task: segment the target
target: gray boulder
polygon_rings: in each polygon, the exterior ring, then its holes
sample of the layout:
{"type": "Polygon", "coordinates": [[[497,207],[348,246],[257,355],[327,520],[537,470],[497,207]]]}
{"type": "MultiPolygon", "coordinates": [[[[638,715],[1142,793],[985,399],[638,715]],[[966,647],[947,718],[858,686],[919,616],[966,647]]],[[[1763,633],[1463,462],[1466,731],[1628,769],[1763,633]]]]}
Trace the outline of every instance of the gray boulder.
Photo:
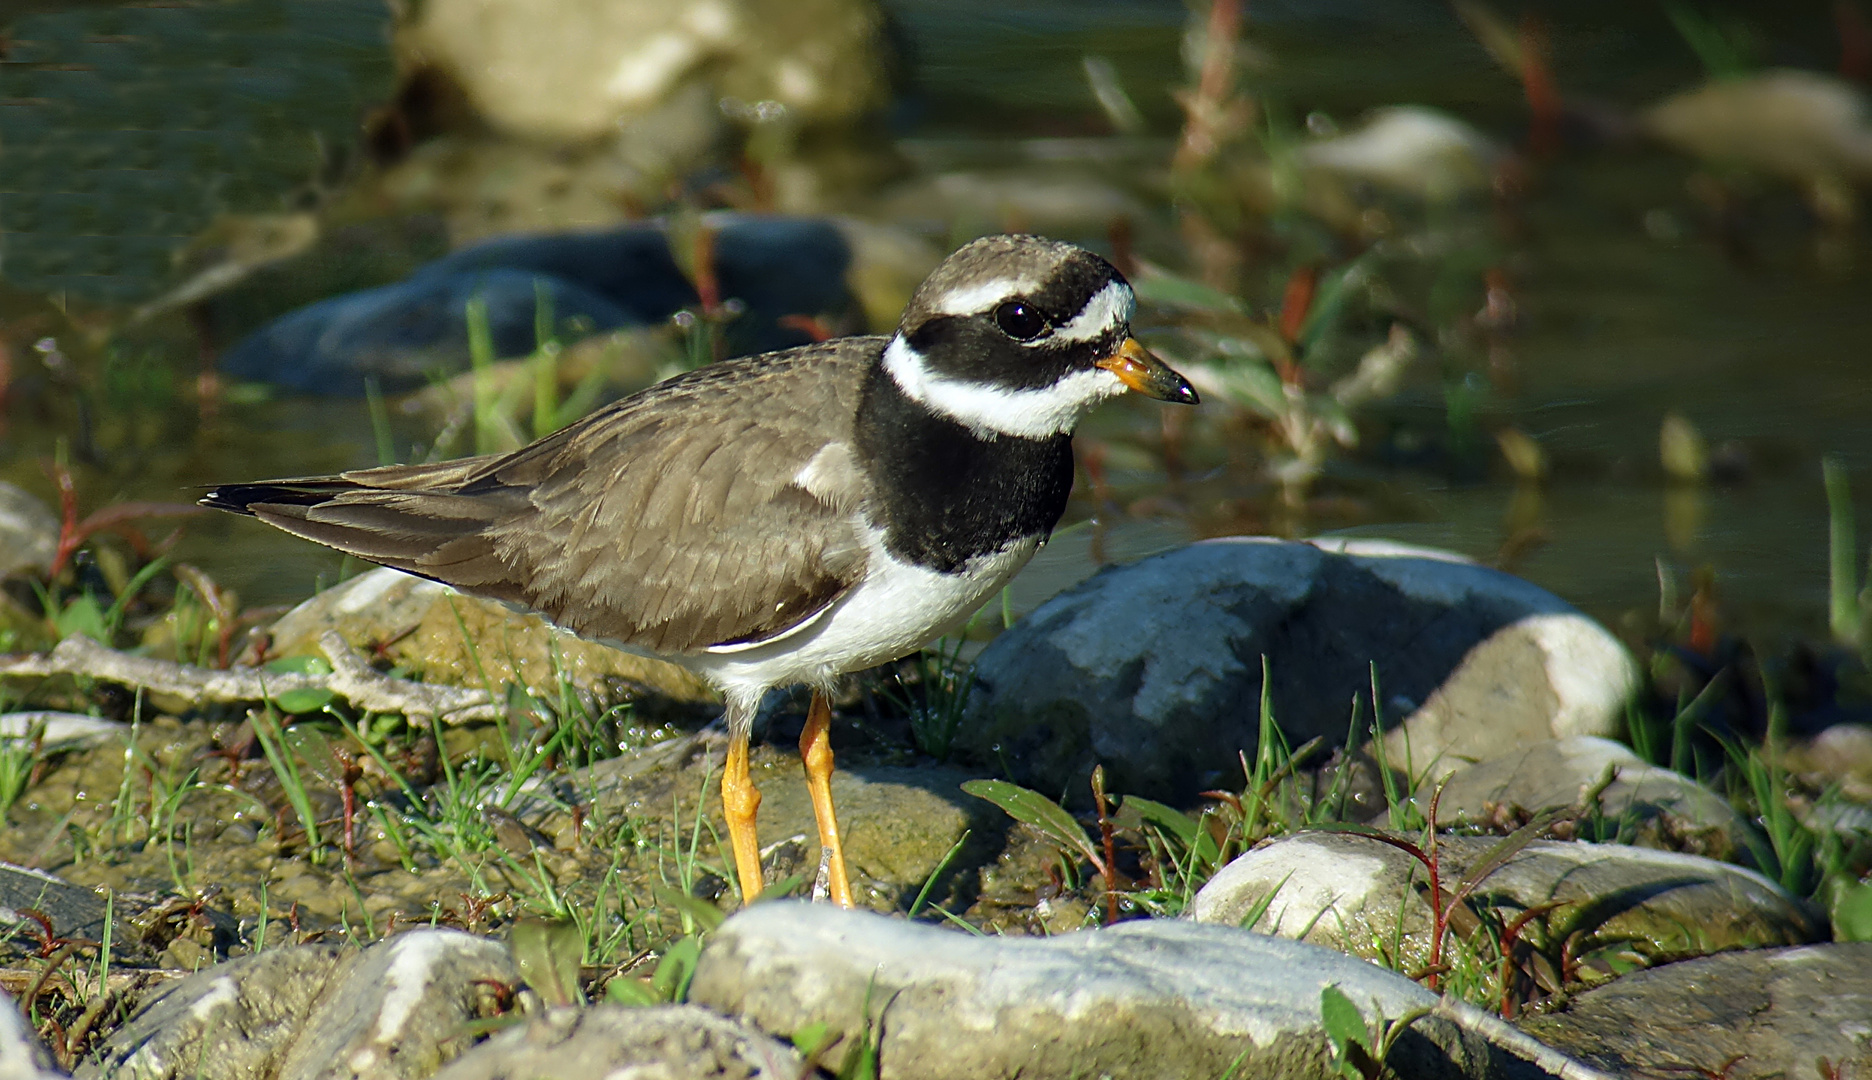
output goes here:
{"type": "Polygon", "coordinates": [[[1337,1075],[1321,1020],[1321,992],[1336,984],[1372,1022],[1430,1009],[1402,1038],[1389,1060],[1399,1075],[1422,1077],[1557,1075],[1572,1064],[1473,1010],[1451,1005],[1402,976],[1328,950],[1226,928],[1159,921],[1135,922],[1043,939],[976,936],[828,906],[776,901],[755,906],[729,919],[709,940],[690,988],[690,1000],[742,1017],[767,1032],[800,1032],[822,1024],[830,1040],[818,1059],[836,1065],[854,1045],[874,1045],[881,1075],[901,1080],[1104,1077],[1114,1078],[1325,1077],[1337,1075]]]}
{"type": "MultiPolygon", "coordinates": [[[[1531,814],[1550,808],[1577,810],[1582,816],[1574,828],[1589,830],[1584,836],[1734,860],[1761,842],[1755,830],[1726,799],[1681,773],[1647,763],[1619,742],[1591,736],[1539,741],[1504,755],[1457,770],[1444,779],[1438,809],[1439,824],[1516,824],[1531,814]]],[[[1432,784],[1417,794],[1418,805],[1427,812],[1432,784]]]]}
{"type": "Polygon", "coordinates": [[[1345,739],[1354,698],[1360,698],[1360,728],[1370,722],[1371,667],[1376,666],[1391,758],[1416,773],[1450,771],[1468,760],[1483,760],[1538,739],[1612,733],[1636,676],[1634,663],[1613,635],[1551,593],[1518,578],[1439,552],[1379,542],[1286,542],[1256,538],[1226,538],[1198,543],[1100,574],[1042,606],[984,650],[977,661],[966,741],[1001,762],[1026,785],[1082,800],[1093,764],[1104,763],[1113,789],[1168,801],[1190,801],[1198,791],[1239,776],[1238,752],[1256,747],[1264,656],[1268,663],[1272,712],[1292,745],[1314,737],[1345,739]]]}
{"type": "Polygon", "coordinates": [[[1787,1080],[1828,1080],[1872,1074],[1872,943],[1854,942],[1722,954],[1635,973],[1574,997],[1563,1012],[1528,1019],[1522,1026],[1537,1037],[1607,1069],[1631,1075],[1721,1076],[1731,1080],[1783,1077],[1787,1080]]]}
{"type": "MultiPolygon", "coordinates": [[[[1827,929],[1818,912],[1752,871],[1699,856],[1612,844],[1534,841],[1480,881],[1472,902],[1514,914],[1541,903],[1561,903],[1543,918],[1542,940],[1558,943],[1574,935],[1574,957],[1610,948],[1642,964],[1730,950],[1809,943],[1826,937],[1827,929]]],[[[1424,966],[1430,953],[1431,911],[1418,885],[1428,880],[1423,865],[1408,853],[1369,837],[1324,831],[1290,836],[1239,856],[1211,879],[1190,903],[1188,918],[1238,927],[1260,909],[1249,928],[1314,943],[1410,969],[1424,966]],[[1400,956],[1381,956],[1396,941],[1400,956]]],[[[1498,838],[1445,836],[1438,838],[1440,881],[1449,890],[1497,844],[1498,838]]]]}
{"type": "Polygon", "coordinates": [[[807,1074],[796,1050],[746,1025],[700,1007],[683,1005],[642,1008],[600,1004],[584,1009],[555,1009],[499,1034],[460,1057],[437,1074],[434,1080],[525,1080],[548,1076],[556,1080],[698,1080],[702,1078],[748,1078],[752,1080],[795,1080],[807,1074]]]}

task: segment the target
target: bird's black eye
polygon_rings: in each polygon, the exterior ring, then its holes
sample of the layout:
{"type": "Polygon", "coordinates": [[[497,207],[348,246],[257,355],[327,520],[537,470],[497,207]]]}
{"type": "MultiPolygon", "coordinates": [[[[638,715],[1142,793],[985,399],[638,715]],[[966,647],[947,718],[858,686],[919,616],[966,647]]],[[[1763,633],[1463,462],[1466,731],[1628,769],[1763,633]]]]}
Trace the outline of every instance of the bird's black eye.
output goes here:
{"type": "Polygon", "coordinates": [[[1030,341],[1040,336],[1049,329],[1048,321],[1040,312],[1024,301],[1015,300],[1002,303],[993,314],[998,327],[1011,338],[1021,341],[1030,341]]]}

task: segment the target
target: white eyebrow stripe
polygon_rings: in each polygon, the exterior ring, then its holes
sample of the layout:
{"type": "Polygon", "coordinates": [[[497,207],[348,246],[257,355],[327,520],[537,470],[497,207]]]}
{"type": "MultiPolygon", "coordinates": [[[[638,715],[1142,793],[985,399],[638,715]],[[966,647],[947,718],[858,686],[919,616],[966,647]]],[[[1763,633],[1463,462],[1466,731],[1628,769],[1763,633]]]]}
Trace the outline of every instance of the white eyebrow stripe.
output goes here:
{"type": "Polygon", "coordinates": [[[1112,281],[1092,297],[1081,311],[1068,322],[1055,329],[1050,340],[1075,343],[1096,340],[1108,334],[1118,326],[1129,321],[1136,309],[1134,291],[1124,282],[1112,281]]]}
{"type": "Polygon", "coordinates": [[[1090,409],[1101,401],[1124,393],[1127,387],[1114,373],[1099,367],[1075,372],[1044,388],[1015,389],[942,377],[928,369],[923,357],[899,336],[889,342],[884,355],[884,369],[906,396],[988,439],[1001,435],[1029,438],[1043,438],[1069,432],[1090,409]]]}
{"type": "Polygon", "coordinates": [[[970,315],[983,313],[990,310],[1000,302],[1017,297],[1036,288],[1038,283],[1026,278],[998,278],[951,290],[941,295],[932,306],[933,312],[951,315],[970,315]]]}

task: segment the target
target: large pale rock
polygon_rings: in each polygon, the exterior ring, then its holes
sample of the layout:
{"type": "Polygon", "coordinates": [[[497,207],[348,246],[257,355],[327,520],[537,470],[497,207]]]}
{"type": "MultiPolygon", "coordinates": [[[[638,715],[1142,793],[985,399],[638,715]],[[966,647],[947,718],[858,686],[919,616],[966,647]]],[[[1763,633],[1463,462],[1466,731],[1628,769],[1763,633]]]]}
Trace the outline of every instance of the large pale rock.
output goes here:
{"type": "MultiPolygon", "coordinates": [[[[1619,742],[1591,736],[1540,741],[1504,755],[1457,770],[1443,781],[1438,808],[1439,823],[1513,824],[1529,814],[1551,808],[1577,809],[1582,838],[1611,840],[1732,860],[1745,855],[1760,841],[1754,829],[1726,799],[1681,773],[1647,763],[1619,742]],[[1593,806],[1583,802],[1596,791],[1593,806]]],[[[1420,807],[1427,811],[1432,784],[1416,796],[1420,807]]]]}
{"type": "Polygon", "coordinates": [[[549,1076],[556,1080],[685,1080],[716,1077],[755,1080],[796,1080],[807,1073],[796,1050],[749,1026],[699,1007],[682,1005],[645,1008],[600,1004],[584,1009],[555,1009],[499,1034],[460,1057],[437,1074],[434,1080],[514,1080],[549,1076]]]}
{"type": "MultiPolygon", "coordinates": [[[[1470,902],[1512,915],[1539,904],[1561,904],[1544,918],[1541,940],[1558,943],[1576,934],[1571,953],[1581,957],[1601,948],[1619,948],[1645,963],[1732,950],[1808,943],[1825,937],[1827,930],[1816,912],[1755,872],[1698,856],[1611,844],[1534,841],[1481,881],[1470,902]]],[[[1238,857],[1210,880],[1192,901],[1187,916],[1199,922],[1239,925],[1267,900],[1251,929],[1312,942],[1373,959],[1398,940],[1402,954],[1390,960],[1407,968],[1422,967],[1430,954],[1431,910],[1419,886],[1428,879],[1423,864],[1405,852],[1369,837],[1331,832],[1301,834],[1270,843],[1238,857]]],[[[1499,838],[1443,836],[1438,839],[1440,880],[1448,890],[1494,847],[1499,838]]]]}
{"type": "Polygon", "coordinates": [[[1315,170],[1337,180],[1362,182],[1435,204],[1488,190],[1503,151],[1474,128],[1449,114],[1419,106],[1393,106],[1375,110],[1357,130],[1301,144],[1294,154],[1303,169],[1315,170]]]}
{"type": "Polygon", "coordinates": [[[1872,1073],[1872,943],[1835,943],[1796,948],[1733,953],[1687,961],[1629,975],[1573,997],[1563,1012],[1528,1019],[1522,1027],[1537,1037],[1608,1070],[1631,1076],[1721,1076],[1730,1080],[1837,1080],[1872,1073]]]}
{"type": "Polygon", "coordinates": [[[399,52],[446,71],[459,84],[476,110],[500,131],[527,138],[575,141],[602,138],[647,116],[687,88],[700,87],[709,105],[725,96],[746,105],[769,101],[805,124],[849,121],[881,105],[885,96],[880,10],[868,0],[695,0],[682,4],[641,0],[429,0],[399,33],[399,52]]]}
{"type": "Polygon", "coordinates": [[[62,1075],[54,1068],[49,1054],[26,1022],[11,996],[0,990],[0,1080],[62,1080],[62,1075]]]}
{"type": "Polygon", "coordinates": [[[327,629],[336,629],[352,646],[367,650],[384,645],[393,662],[420,671],[428,681],[491,688],[497,693],[510,682],[549,691],[556,686],[557,672],[563,672],[582,691],[602,700],[614,699],[639,686],[680,701],[707,701],[713,696],[704,683],[682,667],[593,643],[553,628],[541,616],[518,613],[498,603],[464,595],[447,586],[382,567],[353,578],[323,592],[290,611],[274,625],[271,656],[322,655],[316,640],[327,629]]]}
{"type": "MultiPolygon", "coordinates": [[[[1320,991],[1336,984],[1371,1020],[1435,1006],[1436,996],[1399,975],[1327,950],[1226,928],[1149,920],[1044,939],[979,937],[827,906],[777,902],[755,906],[727,920],[706,945],[690,989],[690,1000],[741,1016],[768,1032],[795,1032],[820,1023],[836,1041],[821,1058],[836,1063],[856,1040],[875,1039],[881,1076],[894,1080],[1104,1077],[1114,1078],[1321,1077],[1336,1075],[1320,1022],[1320,991]]],[[[1549,1075],[1525,1059],[1538,1049],[1486,1022],[1460,1028],[1438,1015],[1414,1024],[1388,1061],[1400,1075],[1417,1077],[1549,1075]]]]}
{"type": "Polygon", "coordinates": [[[1365,698],[1360,717],[1370,718],[1371,666],[1381,682],[1391,758],[1418,773],[1444,771],[1544,738],[1610,734],[1636,678],[1634,663],[1613,635],[1552,594],[1525,581],[1439,552],[1378,542],[1295,543],[1256,538],[1228,538],[1197,543],[1124,567],[1110,569],[1042,606],[980,654],[966,739],[1010,766],[1017,781],[1080,798],[1093,764],[1104,763],[1115,790],[1178,802],[1239,774],[1238,752],[1255,748],[1264,656],[1270,670],[1272,711],[1292,745],[1316,736],[1344,740],[1354,696],[1365,698]]]}

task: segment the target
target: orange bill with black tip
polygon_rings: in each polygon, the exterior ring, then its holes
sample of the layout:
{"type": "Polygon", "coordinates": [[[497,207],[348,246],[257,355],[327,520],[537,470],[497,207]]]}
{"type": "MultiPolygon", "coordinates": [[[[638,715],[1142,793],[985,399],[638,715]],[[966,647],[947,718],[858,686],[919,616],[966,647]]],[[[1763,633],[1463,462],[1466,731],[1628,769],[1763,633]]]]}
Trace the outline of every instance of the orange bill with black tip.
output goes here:
{"type": "Polygon", "coordinates": [[[1134,338],[1127,338],[1116,353],[1097,362],[1097,366],[1112,372],[1130,389],[1156,399],[1187,404],[1199,404],[1199,395],[1184,377],[1166,365],[1134,338]]]}

